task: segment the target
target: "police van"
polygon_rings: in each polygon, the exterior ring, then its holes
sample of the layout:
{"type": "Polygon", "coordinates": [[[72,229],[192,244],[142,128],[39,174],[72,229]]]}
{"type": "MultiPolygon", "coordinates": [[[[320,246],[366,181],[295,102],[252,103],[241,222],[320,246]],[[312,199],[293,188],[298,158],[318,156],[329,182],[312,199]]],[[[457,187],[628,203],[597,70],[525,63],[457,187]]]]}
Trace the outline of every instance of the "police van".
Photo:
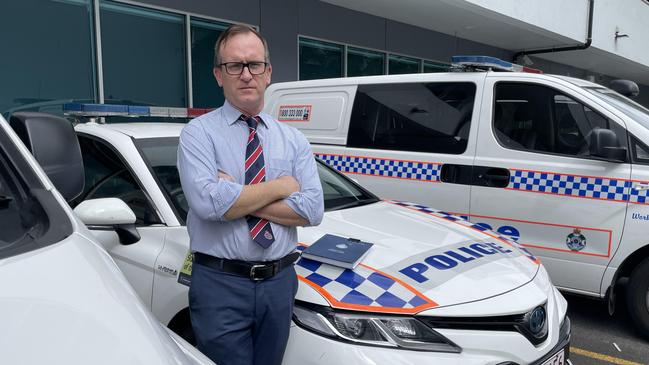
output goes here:
{"type": "Polygon", "coordinates": [[[113,260],[74,214],[66,202],[82,192],[84,177],[80,151],[72,126],[64,119],[38,113],[17,113],[11,119],[11,127],[0,115],[0,321],[2,328],[0,339],[0,362],[4,364],[161,364],[209,365],[214,363],[184,340],[161,325],[144,306],[113,260]],[[19,137],[23,138],[42,164],[41,168],[19,137]]]}
{"type": "MultiPolygon", "coordinates": [[[[351,270],[301,258],[295,265],[299,284],[284,364],[361,364],[388,363],[411,364],[510,364],[561,365],[569,362],[570,321],[567,315],[567,303],[554,286],[537,257],[508,237],[456,216],[402,201],[384,201],[321,161],[316,164],[324,193],[325,214],[321,226],[298,228],[298,252],[328,233],[375,243],[360,264],[351,270]]],[[[186,223],[188,207],[180,182],[176,160],[182,123],[157,123],[172,116],[198,116],[207,110],[140,106],[75,104],[64,107],[70,117],[82,121],[75,126],[82,154],[86,185],[80,196],[71,202],[74,211],[111,255],[141,298],[160,321],[190,341],[193,335],[188,308],[188,287],[191,281],[192,262],[186,223]],[[86,121],[98,116],[98,122],[86,121]],[[119,118],[132,122],[118,123],[119,118]]],[[[232,175],[235,180],[242,182],[243,176],[232,175]]],[[[294,175],[285,165],[283,173],[294,175]]]]}
{"type": "MultiPolygon", "coordinates": [[[[649,337],[649,211],[649,146],[649,110],[615,91],[597,84],[570,77],[542,74],[538,71],[486,56],[457,56],[452,59],[457,72],[330,79],[271,84],[266,93],[266,110],[280,120],[300,129],[310,141],[317,156],[383,198],[415,202],[468,218],[473,222],[514,239],[540,258],[557,286],[566,291],[607,299],[613,311],[617,284],[626,281],[626,297],[631,317],[643,335],[649,337]]],[[[616,87],[620,91],[637,92],[637,85],[619,80],[616,87]]]]}

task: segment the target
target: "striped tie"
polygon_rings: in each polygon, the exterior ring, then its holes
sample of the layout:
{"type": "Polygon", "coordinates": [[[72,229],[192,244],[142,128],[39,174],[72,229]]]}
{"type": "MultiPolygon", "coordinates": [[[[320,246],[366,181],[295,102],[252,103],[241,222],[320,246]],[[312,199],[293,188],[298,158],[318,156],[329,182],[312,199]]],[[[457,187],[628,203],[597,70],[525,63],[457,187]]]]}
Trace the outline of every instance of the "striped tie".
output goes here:
{"type": "MultiPolygon", "coordinates": [[[[265,181],[265,167],[262,146],[257,135],[257,129],[258,123],[261,119],[258,117],[251,117],[247,118],[242,115],[241,119],[247,123],[249,130],[249,135],[247,143],[245,165],[245,184],[248,185],[256,184],[265,181]]],[[[269,221],[250,215],[246,217],[252,239],[257,243],[264,248],[268,248],[274,241],[274,235],[269,221]]]]}

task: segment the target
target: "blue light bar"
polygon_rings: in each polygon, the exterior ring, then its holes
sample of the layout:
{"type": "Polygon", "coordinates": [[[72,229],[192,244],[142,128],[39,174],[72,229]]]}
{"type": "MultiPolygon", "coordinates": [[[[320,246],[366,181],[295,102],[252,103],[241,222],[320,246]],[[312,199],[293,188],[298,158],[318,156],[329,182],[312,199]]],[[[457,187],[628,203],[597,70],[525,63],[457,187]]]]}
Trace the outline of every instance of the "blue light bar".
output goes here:
{"type": "Polygon", "coordinates": [[[85,117],[125,116],[132,117],[158,117],[181,118],[193,118],[212,111],[214,109],[194,108],[162,107],[101,104],[65,103],[63,107],[64,114],[85,117]]]}
{"type": "Polygon", "coordinates": [[[500,71],[526,72],[533,73],[542,73],[542,71],[540,70],[508,62],[495,57],[474,55],[464,55],[460,56],[452,56],[452,64],[456,66],[465,66],[490,69],[500,71]]]}

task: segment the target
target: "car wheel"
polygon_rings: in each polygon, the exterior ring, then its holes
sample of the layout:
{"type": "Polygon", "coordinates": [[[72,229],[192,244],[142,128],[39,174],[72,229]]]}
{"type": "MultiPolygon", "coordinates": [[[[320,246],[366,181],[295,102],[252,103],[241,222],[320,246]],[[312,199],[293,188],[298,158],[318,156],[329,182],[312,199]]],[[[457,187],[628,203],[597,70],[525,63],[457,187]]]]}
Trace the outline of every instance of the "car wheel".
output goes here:
{"type": "Polygon", "coordinates": [[[630,277],[629,283],[627,287],[627,303],[630,316],[637,329],[643,337],[649,339],[649,258],[647,258],[638,265],[633,271],[630,277]]]}

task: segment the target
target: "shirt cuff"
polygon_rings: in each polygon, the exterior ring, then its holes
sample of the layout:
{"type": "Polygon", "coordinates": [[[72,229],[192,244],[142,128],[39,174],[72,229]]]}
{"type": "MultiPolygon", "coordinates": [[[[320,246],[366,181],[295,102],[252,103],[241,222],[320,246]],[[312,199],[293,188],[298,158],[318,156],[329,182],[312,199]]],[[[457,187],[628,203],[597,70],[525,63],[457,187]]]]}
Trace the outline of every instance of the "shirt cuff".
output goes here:
{"type": "Polygon", "coordinates": [[[224,216],[228,210],[229,210],[239,197],[243,189],[243,185],[222,179],[218,183],[218,189],[214,190],[210,192],[214,206],[213,218],[222,221],[226,220],[224,216]]]}

